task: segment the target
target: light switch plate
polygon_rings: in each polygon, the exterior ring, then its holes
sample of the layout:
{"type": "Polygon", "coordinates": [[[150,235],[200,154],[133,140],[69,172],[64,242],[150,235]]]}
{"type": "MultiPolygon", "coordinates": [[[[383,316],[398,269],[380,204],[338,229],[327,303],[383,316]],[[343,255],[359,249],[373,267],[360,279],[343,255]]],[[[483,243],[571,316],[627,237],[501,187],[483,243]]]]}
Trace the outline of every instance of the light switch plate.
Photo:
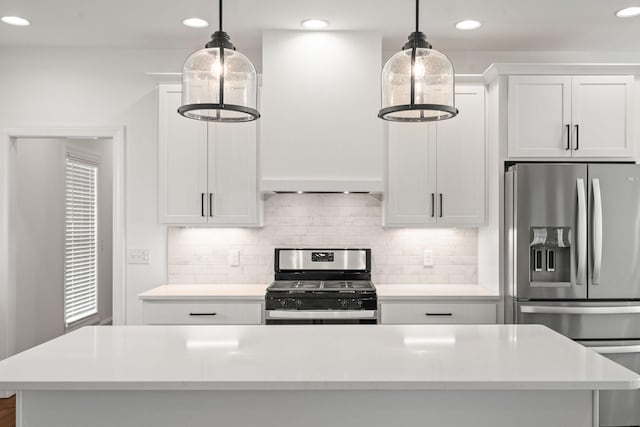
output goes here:
{"type": "Polygon", "coordinates": [[[228,251],[228,265],[231,266],[239,266],[240,264],[240,250],[236,249],[233,249],[228,251]]]}
{"type": "Polygon", "coordinates": [[[427,249],[423,251],[423,263],[424,267],[433,267],[433,251],[427,249]]]}
{"type": "Polygon", "coordinates": [[[150,264],[150,255],[148,249],[129,249],[127,255],[127,262],[130,264],[150,264]]]}

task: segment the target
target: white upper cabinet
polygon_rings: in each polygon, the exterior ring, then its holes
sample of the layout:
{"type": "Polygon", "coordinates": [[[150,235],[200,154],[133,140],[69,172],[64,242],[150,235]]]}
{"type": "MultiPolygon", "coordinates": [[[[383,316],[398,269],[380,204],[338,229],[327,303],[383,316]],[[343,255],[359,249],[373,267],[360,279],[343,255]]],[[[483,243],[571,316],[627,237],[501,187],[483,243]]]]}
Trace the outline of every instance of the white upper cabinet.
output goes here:
{"type": "Polygon", "coordinates": [[[424,226],[477,226],[485,223],[486,144],[485,139],[485,91],[482,85],[456,86],[456,105],[460,111],[458,116],[447,121],[428,123],[389,123],[387,147],[387,186],[384,202],[384,225],[401,227],[424,226]]]}
{"type": "Polygon", "coordinates": [[[436,123],[437,161],[438,221],[439,225],[476,225],[485,223],[485,178],[486,174],[485,115],[485,86],[458,86],[456,90],[455,103],[460,112],[455,118],[436,123]]]}
{"type": "Polygon", "coordinates": [[[207,218],[203,214],[203,200],[206,196],[207,190],[207,128],[206,123],[182,117],[176,112],[181,103],[181,85],[158,85],[159,115],[159,221],[163,223],[186,224],[201,224],[207,222],[207,218]]]}
{"type": "Polygon", "coordinates": [[[632,87],[634,80],[632,76],[574,76],[572,90],[573,157],[629,157],[633,155],[632,142],[632,87]]]}
{"type": "Polygon", "coordinates": [[[389,122],[389,130],[387,156],[387,188],[385,194],[385,202],[384,221],[386,226],[416,226],[436,223],[436,156],[435,129],[432,125],[425,123],[409,123],[389,122]]]}
{"type": "Polygon", "coordinates": [[[260,226],[260,199],[257,189],[257,127],[255,122],[227,124],[203,122],[182,117],[176,111],[181,102],[181,84],[161,84],[158,89],[159,101],[159,222],[170,224],[205,224],[219,226],[260,226]]]}
{"type": "Polygon", "coordinates": [[[632,144],[632,98],[633,76],[510,76],[508,88],[508,157],[547,158],[631,157],[633,153],[632,144]]]}
{"type": "Polygon", "coordinates": [[[256,121],[242,124],[230,123],[210,123],[209,128],[209,164],[208,185],[210,201],[209,208],[209,223],[218,224],[244,224],[255,225],[259,216],[258,195],[257,188],[256,121]]]}
{"type": "Polygon", "coordinates": [[[570,140],[571,114],[571,78],[564,76],[509,76],[508,114],[508,144],[509,157],[571,157],[570,140]]]}
{"type": "Polygon", "coordinates": [[[261,134],[261,190],[266,191],[364,191],[382,192],[383,188],[383,121],[377,118],[380,102],[382,59],[381,37],[378,33],[333,31],[323,32],[295,31],[266,31],[263,36],[263,70],[261,134]]]}

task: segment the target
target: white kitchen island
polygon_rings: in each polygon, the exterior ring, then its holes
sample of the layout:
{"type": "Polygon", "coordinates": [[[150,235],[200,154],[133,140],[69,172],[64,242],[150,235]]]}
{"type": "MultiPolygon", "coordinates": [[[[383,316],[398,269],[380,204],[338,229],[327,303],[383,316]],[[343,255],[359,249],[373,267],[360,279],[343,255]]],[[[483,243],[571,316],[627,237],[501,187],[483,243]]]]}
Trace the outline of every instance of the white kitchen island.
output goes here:
{"type": "Polygon", "coordinates": [[[86,327],[0,362],[0,389],[18,390],[18,427],[117,426],[279,426],[349,426],[378,427],[433,426],[564,426],[597,426],[597,390],[640,388],[640,376],[540,325],[411,325],[399,326],[365,325],[319,326],[152,326],[86,327]]]}

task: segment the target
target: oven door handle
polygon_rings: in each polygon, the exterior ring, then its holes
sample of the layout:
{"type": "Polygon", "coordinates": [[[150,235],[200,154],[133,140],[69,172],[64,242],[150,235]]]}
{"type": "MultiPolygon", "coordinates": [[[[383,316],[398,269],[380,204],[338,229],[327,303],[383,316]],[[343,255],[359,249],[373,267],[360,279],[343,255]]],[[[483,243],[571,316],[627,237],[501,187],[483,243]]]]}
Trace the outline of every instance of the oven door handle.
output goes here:
{"type": "Polygon", "coordinates": [[[640,306],[619,306],[581,307],[553,306],[542,306],[524,305],[520,307],[521,313],[534,314],[574,314],[578,315],[583,314],[605,315],[626,314],[640,314],[640,306]]]}
{"type": "Polygon", "coordinates": [[[327,319],[335,319],[339,320],[344,319],[376,319],[377,314],[377,310],[321,310],[317,311],[297,310],[266,310],[265,319],[297,319],[304,320],[327,319]]]}

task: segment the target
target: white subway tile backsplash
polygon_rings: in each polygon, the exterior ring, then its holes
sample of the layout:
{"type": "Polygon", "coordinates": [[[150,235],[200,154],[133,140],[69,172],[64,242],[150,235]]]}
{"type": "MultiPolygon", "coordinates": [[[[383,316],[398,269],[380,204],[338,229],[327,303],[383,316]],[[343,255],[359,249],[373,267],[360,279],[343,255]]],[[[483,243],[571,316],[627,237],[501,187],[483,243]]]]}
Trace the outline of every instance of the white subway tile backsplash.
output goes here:
{"type": "Polygon", "coordinates": [[[168,283],[269,283],[273,278],[273,252],[275,247],[366,247],[372,249],[372,273],[374,283],[397,284],[473,284],[477,282],[477,229],[397,229],[381,227],[381,202],[373,196],[360,194],[281,194],[269,196],[265,201],[265,226],[259,229],[239,228],[198,228],[168,227],[168,283]],[[240,266],[229,266],[227,255],[232,248],[240,251],[240,266]],[[423,253],[426,248],[433,251],[434,266],[423,267],[423,253]]]}

